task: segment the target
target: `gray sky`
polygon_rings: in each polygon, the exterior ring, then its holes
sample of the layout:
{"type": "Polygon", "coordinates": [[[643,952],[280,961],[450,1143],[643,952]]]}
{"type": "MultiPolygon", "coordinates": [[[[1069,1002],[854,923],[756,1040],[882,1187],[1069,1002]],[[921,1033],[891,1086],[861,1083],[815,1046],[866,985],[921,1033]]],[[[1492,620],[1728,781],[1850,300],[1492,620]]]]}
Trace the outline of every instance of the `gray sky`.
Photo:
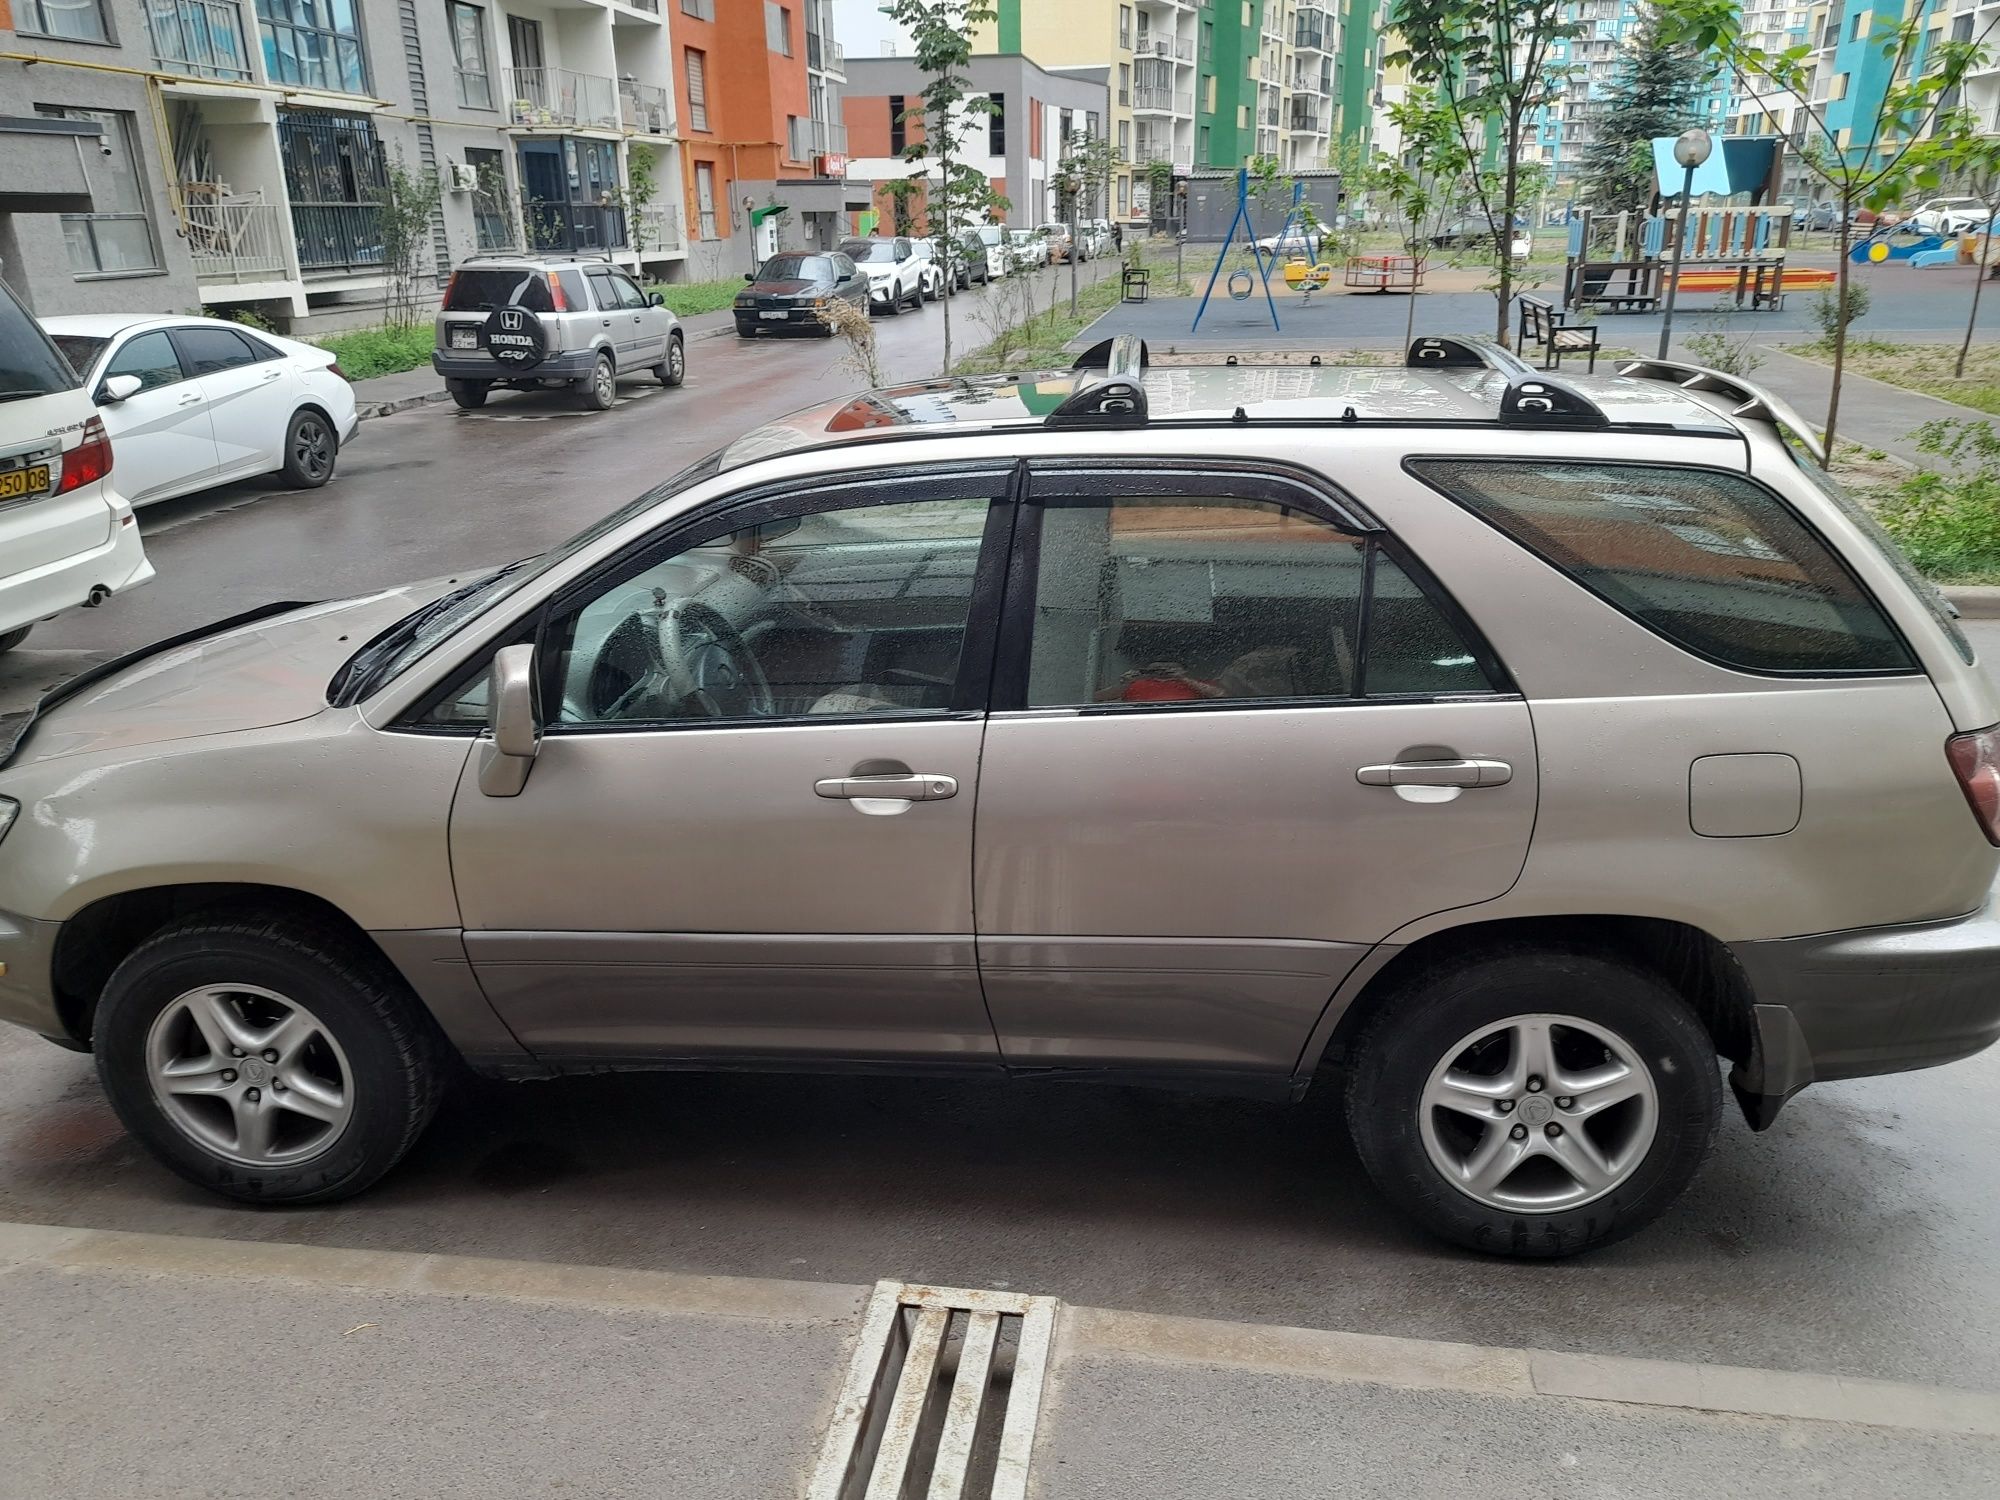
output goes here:
{"type": "Polygon", "coordinates": [[[835,34],[848,54],[855,56],[883,56],[886,43],[895,43],[897,53],[907,55],[911,50],[907,34],[880,12],[881,0],[834,0],[835,34]]]}

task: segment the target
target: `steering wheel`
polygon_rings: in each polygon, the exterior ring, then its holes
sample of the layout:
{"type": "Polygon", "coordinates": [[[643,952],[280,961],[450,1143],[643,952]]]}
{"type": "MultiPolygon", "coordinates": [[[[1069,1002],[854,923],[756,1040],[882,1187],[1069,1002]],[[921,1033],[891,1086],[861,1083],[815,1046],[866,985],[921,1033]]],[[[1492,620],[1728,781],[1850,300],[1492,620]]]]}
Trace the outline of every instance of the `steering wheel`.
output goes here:
{"type": "Polygon", "coordinates": [[[641,615],[628,616],[628,624],[642,627],[630,633],[644,652],[643,666],[625,690],[601,712],[606,719],[642,716],[633,711],[648,702],[668,707],[690,702],[711,718],[733,717],[742,712],[768,717],[776,711],[773,696],[761,667],[736,628],[719,611],[693,600],[666,601],[662,591],[656,591],[653,629],[644,629],[641,615]]]}

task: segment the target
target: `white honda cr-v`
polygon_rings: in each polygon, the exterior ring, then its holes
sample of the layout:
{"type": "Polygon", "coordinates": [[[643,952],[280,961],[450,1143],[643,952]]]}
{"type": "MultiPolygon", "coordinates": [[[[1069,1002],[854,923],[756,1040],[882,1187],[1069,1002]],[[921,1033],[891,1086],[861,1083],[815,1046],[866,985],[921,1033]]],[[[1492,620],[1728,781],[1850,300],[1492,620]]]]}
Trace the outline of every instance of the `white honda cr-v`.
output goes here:
{"type": "Polygon", "coordinates": [[[150,581],[155,571],[146,560],[131,506],[111,486],[112,448],[94,403],[66,361],[4,283],[0,281],[0,653],[20,644],[34,623],[71,606],[98,603],[111,594],[150,581]]]}

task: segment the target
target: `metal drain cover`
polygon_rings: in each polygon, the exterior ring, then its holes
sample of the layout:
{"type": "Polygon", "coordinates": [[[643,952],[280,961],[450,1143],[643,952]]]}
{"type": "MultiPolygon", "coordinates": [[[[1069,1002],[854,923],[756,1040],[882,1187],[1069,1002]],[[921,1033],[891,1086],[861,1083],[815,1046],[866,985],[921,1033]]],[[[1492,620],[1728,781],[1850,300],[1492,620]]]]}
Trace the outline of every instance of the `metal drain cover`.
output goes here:
{"type": "Polygon", "coordinates": [[[806,1492],[809,1500],[1025,1500],[1027,1479],[1058,1300],[997,1291],[937,1288],[884,1281],[878,1283],[865,1311],[857,1347],[806,1492]]]}

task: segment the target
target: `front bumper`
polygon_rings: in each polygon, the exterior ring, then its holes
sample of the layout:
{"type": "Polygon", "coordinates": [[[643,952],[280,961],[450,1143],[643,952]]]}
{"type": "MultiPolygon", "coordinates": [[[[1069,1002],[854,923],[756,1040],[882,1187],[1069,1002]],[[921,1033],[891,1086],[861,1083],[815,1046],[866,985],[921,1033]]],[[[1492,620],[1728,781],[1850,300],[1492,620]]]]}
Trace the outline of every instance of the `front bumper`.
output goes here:
{"type": "Polygon", "coordinates": [[[807,327],[817,329],[826,327],[816,307],[802,304],[775,308],[753,307],[732,309],[734,320],[739,332],[807,327]],[[783,317],[767,317],[768,313],[780,313],[783,317]]]}
{"type": "Polygon", "coordinates": [[[54,997],[52,975],[53,960],[60,923],[22,918],[0,911],[0,1021],[22,1026],[67,1046],[80,1045],[63,1024],[54,997]]]}
{"type": "Polygon", "coordinates": [[[1967,916],[1929,923],[1846,930],[1807,937],[1733,944],[1731,950],[1749,981],[1754,999],[1754,1046],[1751,1058],[1734,1070],[1730,1080],[1754,1128],[1765,1128],[1786,1100],[1810,1083],[1896,1072],[1938,1065],[1967,1057],[2000,1040],[2000,888],[1981,909],[1967,916]]]}
{"type": "Polygon", "coordinates": [[[432,359],[434,371],[447,379],[465,379],[492,382],[547,379],[582,379],[592,374],[597,356],[596,349],[551,353],[539,364],[527,369],[501,365],[484,351],[434,349],[432,359]]]}

